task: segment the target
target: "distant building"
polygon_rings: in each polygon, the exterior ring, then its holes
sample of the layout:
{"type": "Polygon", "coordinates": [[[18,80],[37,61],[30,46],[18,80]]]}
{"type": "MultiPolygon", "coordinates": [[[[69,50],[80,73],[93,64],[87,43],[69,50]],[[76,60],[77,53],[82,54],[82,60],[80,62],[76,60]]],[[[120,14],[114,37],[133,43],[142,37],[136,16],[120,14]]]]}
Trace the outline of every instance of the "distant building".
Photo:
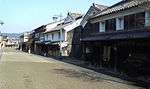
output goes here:
{"type": "Polygon", "coordinates": [[[46,27],[45,38],[45,44],[50,45],[46,48],[50,50],[48,50],[48,55],[57,56],[67,56],[71,53],[68,52],[71,51],[67,49],[68,44],[69,45],[67,41],[67,32],[71,30],[72,30],[80,25],[80,20],[81,22],[82,15],[77,13],[68,13],[66,18],[60,21],[48,24],[46,27]]]}
{"type": "Polygon", "coordinates": [[[43,25],[35,29],[34,30],[34,53],[41,55],[44,55],[45,49],[46,51],[44,44],[43,46],[44,39],[45,25],[43,25]]]}
{"type": "Polygon", "coordinates": [[[25,32],[21,34],[19,38],[19,49],[23,51],[28,52],[29,48],[28,44],[30,33],[31,32],[25,32]]]}

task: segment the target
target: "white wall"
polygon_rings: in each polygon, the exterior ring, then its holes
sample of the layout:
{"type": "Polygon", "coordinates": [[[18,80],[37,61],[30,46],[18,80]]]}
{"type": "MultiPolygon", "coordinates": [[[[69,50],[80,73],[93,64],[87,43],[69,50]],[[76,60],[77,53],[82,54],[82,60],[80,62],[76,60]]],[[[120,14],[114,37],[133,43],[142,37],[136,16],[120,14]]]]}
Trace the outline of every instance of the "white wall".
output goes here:
{"type": "Polygon", "coordinates": [[[24,37],[24,42],[26,42],[30,39],[28,37],[24,37]]]}
{"type": "Polygon", "coordinates": [[[63,30],[62,35],[62,37],[61,35],[59,39],[59,31],[56,32],[46,33],[44,37],[45,37],[45,41],[53,41],[51,42],[60,41],[65,41],[65,32],[63,30]],[[53,35],[53,40],[52,37],[52,33],[53,35]]]}

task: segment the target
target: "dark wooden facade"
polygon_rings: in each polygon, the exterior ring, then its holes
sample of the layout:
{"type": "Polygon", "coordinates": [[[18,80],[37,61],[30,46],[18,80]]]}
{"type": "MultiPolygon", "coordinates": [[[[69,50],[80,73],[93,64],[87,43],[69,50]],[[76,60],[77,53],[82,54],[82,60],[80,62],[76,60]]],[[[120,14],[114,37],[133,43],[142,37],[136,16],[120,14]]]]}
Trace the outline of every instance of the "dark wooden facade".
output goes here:
{"type": "Polygon", "coordinates": [[[46,54],[46,50],[45,52],[46,47],[43,42],[44,40],[44,33],[46,29],[45,30],[45,25],[43,25],[34,30],[34,52],[35,54],[44,55],[46,54]],[[40,38],[43,37],[43,39],[40,38]]]}
{"type": "MultiPolygon", "coordinates": [[[[89,61],[91,64],[97,66],[101,68],[104,68],[112,70],[116,72],[123,73],[133,77],[142,76],[146,76],[150,74],[150,63],[149,58],[150,60],[150,54],[148,50],[150,50],[150,27],[145,25],[146,16],[146,12],[142,11],[141,12],[125,15],[123,17],[123,27],[125,27],[121,30],[116,30],[117,26],[116,19],[118,17],[108,18],[110,19],[95,21],[99,19],[96,18],[102,18],[102,19],[109,15],[111,16],[112,14],[103,15],[98,17],[90,18],[87,25],[82,31],[82,41],[81,39],[83,46],[83,54],[85,58],[85,60],[89,61]],[[100,32],[100,26],[99,21],[104,21],[105,23],[105,32],[100,32]]],[[[116,15],[120,13],[118,12],[114,12],[113,15],[116,13],[116,15]]],[[[117,5],[110,7],[110,9],[117,6],[117,5]]],[[[126,12],[127,8],[126,10],[125,8],[124,13],[127,13],[129,12],[126,12]]],[[[123,3],[126,2],[125,0],[123,3]]],[[[131,1],[126,1],[129,2],[131,1]]]]}

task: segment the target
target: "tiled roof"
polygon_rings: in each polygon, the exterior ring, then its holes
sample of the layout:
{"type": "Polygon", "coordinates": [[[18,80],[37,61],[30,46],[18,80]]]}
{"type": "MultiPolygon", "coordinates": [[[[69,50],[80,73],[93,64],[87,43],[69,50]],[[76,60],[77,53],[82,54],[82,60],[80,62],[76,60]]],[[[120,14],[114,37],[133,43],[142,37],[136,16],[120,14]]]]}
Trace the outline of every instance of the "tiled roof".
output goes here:
{"type": "Polygon", "coordinates": [[[72,23],[67,23],[69,24],[61,24],[51,29],[49,32],[58,31],[61,29],[62,29],[72,23]]]}
{"type": "Polygon", "coordinates": [[[76,19],[82,16],[82,14],[78,13],[69,13],[72,17],[76,19]]]}
{"type": "Polygon", "coordinates": [[[58,26],[57,25],[63,22],[63,20],[61,21],[55,22],[47,24],[45,33],[53,31],[54,28],[58,26]]]}
{"type": "Polygon", "coordinates": [[[64,26],[64,30],[68,31],[66,32],[70,31],[79,26],[83,18],[81,18],[79,19],[65,27],[64,26]]]}
{"type": "Polygon", "coordinates": [[[107,8],[109,7],[107,6],[96,4],[94,4],[94,7],[101,11],[107,8]]]}
{"type": "Polygon", "coordinates": [[[105,9],[109,7],[106,6],[93,3],[93,5],[92,5],[84,16],[82,22],[81,20],[81,25],[84,27],[86,25],[87,21],[90,17],[91,16],[92,16],[99,12],[100,11],[104,10],[105,9]]]}
{"type": "MultiPolygon", "coordinates": [[[[61,20],[63,21],[60,21],[52,23],[47,24],[46,28],[46,32],[44,33],[54,32],[55,31],[59,31],[61,29],[65,29],[63,28],[74,23],[74,21],[72,21],[65,23],[65,19],[61,20]]],[[[68,15],[69,15],[75,19],[76,21],[75,22],[79,19],[81,19],[82,15],[78,13],[68,13],[68,15]]]]}
{"type": "Polygon", "coordinates": [[[107,8],[108,9],[105,9],[94,16],[90,18],[92,18],[105,15],[113,13],[119,11],[126,9],[127,9],[138,6],[139,5],[143,4],[147,2],[150,2],[150,0],[124,0],[112,6],[107,8]]]}
{"type": "Polygon", "coordinates": [[[50,29],[48,32],[60,31],[58,30],[63,29],[67,31],[73,30],[75,28],[79,26],[82,19],[81,17],[80,19],[76,20],[76,21],[65,24],[61,23],[60,25],[56,26],[55,27],[50,29]]]}

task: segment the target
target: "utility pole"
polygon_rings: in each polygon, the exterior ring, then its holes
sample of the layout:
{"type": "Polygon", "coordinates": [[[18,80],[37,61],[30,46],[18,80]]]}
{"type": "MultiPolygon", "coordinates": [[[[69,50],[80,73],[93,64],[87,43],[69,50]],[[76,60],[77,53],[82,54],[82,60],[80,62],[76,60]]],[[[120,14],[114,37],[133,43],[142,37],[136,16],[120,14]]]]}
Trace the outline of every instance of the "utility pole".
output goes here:
{"type": "Polygon", "coordinates": [[[52,17],[53,21],[57,22],[55,21],[61,21],[62,19],[62,13],[58,14],[60,15],[55,15],[52,17]]]}
{"type": "MultiPolygon", "coordinates": [[[[2,47],[3,42],[2,39],[3,41],[3,36],[1,34],[1,30],[0,33],[1,38],[0,47],[1,49],[2,47]]],[[[0,20],[0,24],[1,26],[4,25],[4,22],[0,20]]]]}
{"type": "Polygon", "coordinates": [[[0,21],[0,24],[1,26],[5,24],[4,23],[3,21],[0,21]]]}
{"type": "MultiPolygon", "coordinates": [[[[0,25],[3,26],[4,24],[4,22],[0,20],[0,25]]],[[[1,30],[0,32],[1,34],[1,30]]]]}
{"type": "MultiPolygon", "coordinates": [[[[0,20],[0,24],[1,26],[4,25],[4,22],[0,20]]],[[[0,33],[1,35],[1,30],[0,33]]]]}

